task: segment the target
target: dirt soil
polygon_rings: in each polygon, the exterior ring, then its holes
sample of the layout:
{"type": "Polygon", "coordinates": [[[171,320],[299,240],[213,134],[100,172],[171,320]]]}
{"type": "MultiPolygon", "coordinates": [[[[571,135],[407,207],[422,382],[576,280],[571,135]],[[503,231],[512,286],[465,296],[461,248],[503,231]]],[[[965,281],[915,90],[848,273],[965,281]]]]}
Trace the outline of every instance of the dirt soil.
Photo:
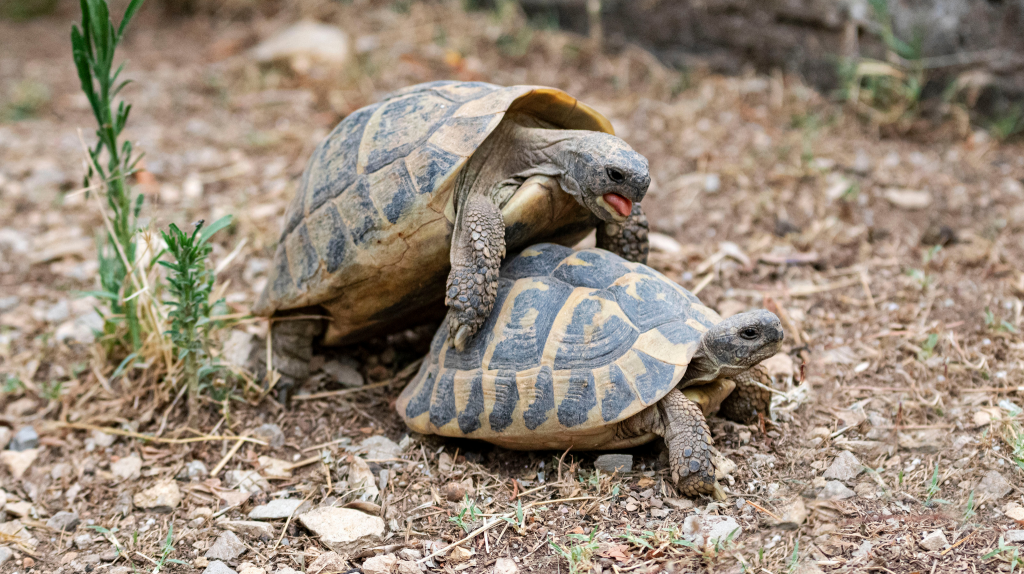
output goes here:
{"type": "MultiPolygon", "coordinates": [[[[636,572],[886,572],[996,572],[1020,569],[1024,522],[1024,340],[1024,145],[996,142],[983,130],[928,123],[905,137],[887,136],[793,77],[677,74],[637,48],[602,54],[583,37],[529,27],[518,14],[464,13],[455,3],[357,2],[291,6],[277,16],[166,18],[153,5],[144,9],[120,52],[133,82],[122,95],[134,105],[127,134],[146,155],[135,185],[146,197],[142,213],[152,231],[233,213],[236,224],[214,238],[219,293],[242,316],[262,289],[283,214],[313,147],[347,114],[394,89],[439,78],[561,87],[608,116],[621,136],[649,159],[654,180],[644,205],[656,233],[650,262],[725,315],[764,306],[784,318],[785,350],[769,362],[777,391],[773,419],[750,428],[711,418],[727,500],[681,499],[669,483],[661,444],[632,449],[633,470],[622,475],[594,472],[596,453],[512,452],[481,443],[409,435],[392,406],[435,325],[317,356],[318,373],[287,409],[260,393],[260,372],[212,381],[197,430],[185,429],[185,408],[155,354],[140,367],[114,372],[127,353],[93,337],[95,299],[78,295],[98,286],[94,236],[104,224],[95,196],[82,193],[83,141],[90,142],[94,123],[72,67],[68,37],[78,4],[62,3],[54,15],[22,23],[0,22],[0,342],[1,423],[15,433],[31,425],[40,443],[22,476],[12,474],[28,455],[5,450],[0,471],[0,572],[217,572],[212,546],[234,528],[243,547],[227,554],[225,568],[244,574],[302,572],[636,572]],[[304,500],[314,507],[347,506],[384,519],[386,535],[337,554],[294,517],[239,526],[253,508],[277,497],[304,500]],[[355,52],[341,71],[309,63],[257,64],[248,49],[304,16],[317,17],[350,33],[355,52]],[[171,498],[160,509],[146,509],[153,486],[171,498]],[[344,392],[338,378],[367,389],[344,392]]],[[[267,323],[249,318],[217,334],[222,361],[239,363],[263,351],[267,323]]]]}

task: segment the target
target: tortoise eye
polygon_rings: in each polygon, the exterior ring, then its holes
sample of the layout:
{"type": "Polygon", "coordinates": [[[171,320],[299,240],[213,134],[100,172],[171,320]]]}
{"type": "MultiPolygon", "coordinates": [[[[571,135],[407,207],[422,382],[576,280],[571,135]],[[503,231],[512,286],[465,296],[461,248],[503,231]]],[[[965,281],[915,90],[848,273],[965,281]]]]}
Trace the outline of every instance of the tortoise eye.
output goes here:
{"type": "Polygon", "coordinates": [[[621,183],[625,181],[625,177],[623,173],[619,170],[615,168],[607,168],[606,173],[611,181],[615,183],[621,183]]]}
{"type": "Polygon", "coordinates": [[[741,331],[740,335],[743,339],[750,340],[755,340],[758,336],[758,331],[751,327],[749,327],[741,331]]]}

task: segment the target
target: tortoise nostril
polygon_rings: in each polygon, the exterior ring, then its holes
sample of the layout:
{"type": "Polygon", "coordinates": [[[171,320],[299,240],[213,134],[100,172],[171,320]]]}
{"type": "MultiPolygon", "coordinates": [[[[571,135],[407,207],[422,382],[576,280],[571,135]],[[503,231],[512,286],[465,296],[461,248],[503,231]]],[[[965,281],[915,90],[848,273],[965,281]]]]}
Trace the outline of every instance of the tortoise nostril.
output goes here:
{"type": "Polygon", "coordinates": [[[611,181],[615,183],[621,183],[625,181],[625,177],[623,173],[619,170],[615,168],[607,168],[606,173],[611,181]]]}

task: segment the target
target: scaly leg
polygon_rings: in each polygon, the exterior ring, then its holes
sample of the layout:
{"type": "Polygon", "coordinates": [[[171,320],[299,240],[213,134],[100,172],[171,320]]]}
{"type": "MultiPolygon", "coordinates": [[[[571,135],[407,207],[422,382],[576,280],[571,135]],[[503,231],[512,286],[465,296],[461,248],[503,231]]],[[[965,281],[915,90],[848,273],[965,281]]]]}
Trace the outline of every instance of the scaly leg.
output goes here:
{"type": "Polygon", "coordinates": [[[271,328],[272,342],[273,367],[281,375],[275,387],[279,402],[287,404],[290,392],[293,386],[304,383],[310,373],[309,365],[313,354],[313,342],[324,330],[324,321],[317,319],[302,319],[290,320],[283,318],[273,321],[271,328]]]}
{"type": "Polygon", "coordinates": [[[489,198],[478,195],[469,195],[458,213],[452,240],[451,259],[452,268],[448,278],[445,302],[449,309],[448,317],[449,337],[453,339],[455,348],[461,351],[483,325],[493,308],[497,292],[499,268],[505,255],[504,224],[500,210],[489,198]]]}
{"type": "Polygon", "coordinates": [[[631,214],[624,222],[605,222],[598,225],[597,230],[596,243],[597,247],[610,251],[630,261],[646,264],[649,252],[649,225],[639,203],[634,203],[631,214]]]}
{"type": "Polygon", "coordinates": [[[685,397],[678,389],[673,389],[658,403],[619,423],[616,433],[619,438],[627,438],[652,432],[663,437],[668,447],[671,476],[671,480],[684,495],[692,497],[701,494],[712,494],[715,488],[716,472],[712,459],[712,440],[709,428],[699,406],[685,397]]]}
{"type": "Polygon", "coordinates": [[[752,424],[758,420],[758,413],[764,414],[765,419],[770,419],[771,392],[766,389],[771,387],[771,380],[765,368],[759,364],[731,379],[736,383],[736,387],[722,403],[719,414],[730,420],[746,424],[752,424]]]}

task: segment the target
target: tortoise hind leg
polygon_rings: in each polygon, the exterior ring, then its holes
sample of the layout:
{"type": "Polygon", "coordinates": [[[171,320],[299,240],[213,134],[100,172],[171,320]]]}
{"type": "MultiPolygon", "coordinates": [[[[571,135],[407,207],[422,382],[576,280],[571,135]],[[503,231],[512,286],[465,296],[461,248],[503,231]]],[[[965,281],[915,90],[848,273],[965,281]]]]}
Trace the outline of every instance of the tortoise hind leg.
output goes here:
{"type": "Polygon", "coordinates": [[[449,309],[448,319],[449,335],[458,351],[462,351],[485,322],[492,311],[497,293],[498,277],[501,261],[505,254],[504,222],[500,210],[489,198],[475,194],[470,194],[460,209],[452,239],[451,257],[451,270],[447,281],[445,302],[449,309]]]}
{"type": "Polygon", "coordinates": [[[639,203],[634,203],[631,214],[624,222],[605,222],[598,225],[596,235],[596,243],[597,247],[604,249],[633,262],[646,264],[649,252],[649,224],[639,203]]]}
{"type": "Polygon", "coordinates": [[[273,368],[281,375],[276,385],[278,400],[283,404],[287,404],[291,389],[297,384],[303,383],[310,375],[309,365],[312,359],[314,339],[322,334],[325,325],[323,320],[315,319],[302,319],[290,320],[286,318],[273,320],[271,328],[273,368]]]}
{"type": "Polygon", "coordinates": [[[758,421],[758,415],[762,414],[766,420],[770,418],[771,389],[771,380],[765,368],[760,365],[756,366],[741,374],[731,378],[736,383],[736,387],[722,403],[719,414],[727,419],[745,424],[751,424],[758,421]]]}
{"type": "Polygon", "coordinates": [[[616,430],[616,435],[625,438],[653,432],[663,437],[668,447],[672,483],[684,494],[691,497],[701,494],[709,495],[715,493],[716,471],[712,459],[712,438],[704,416],[699,406],[687,398],[677,389],[673,389],[656,404],[621,422],[616,430]]]}

